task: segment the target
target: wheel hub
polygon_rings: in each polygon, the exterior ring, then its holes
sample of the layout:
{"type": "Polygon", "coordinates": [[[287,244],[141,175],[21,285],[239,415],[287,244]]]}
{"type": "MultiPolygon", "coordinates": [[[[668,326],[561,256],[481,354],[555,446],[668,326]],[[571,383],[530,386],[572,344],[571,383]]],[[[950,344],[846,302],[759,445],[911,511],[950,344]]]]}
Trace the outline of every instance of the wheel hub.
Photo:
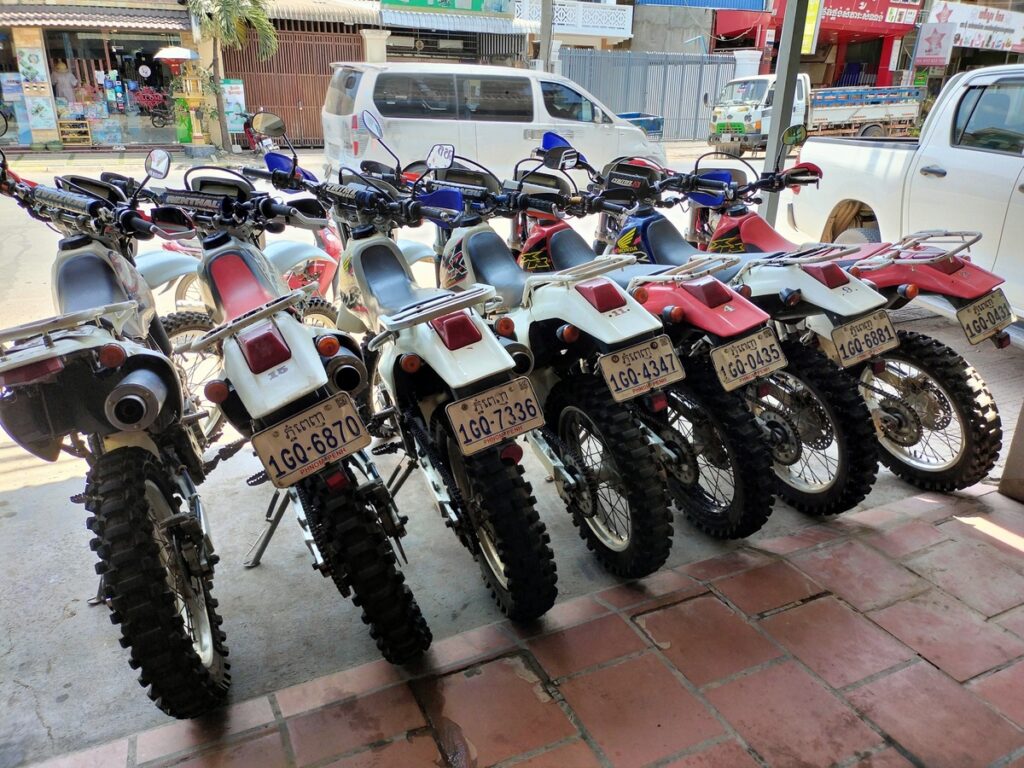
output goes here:
{"type": "Polygon", "coordinates": [[[930,381],[922,381],[909,388],[906,398],[918,417],[921,424],[926,428],[933,431],[942,430],[949,426],[952,420],[952,410],[950,404],[941,391],[930,381]]]}
{"type": "Polygon", "coordinates": [[[776,411],[767,411],[761,415],[761,424],[767,431],[767,436],[774,462],[784,466],[792,466],[799,460],[802,454],[802,442],[797,428],[794,422],[784,414],[776,411]]]}
{"type": "Polygon", "coordinates": [[[881,428],[887,439],[902,447],[910,447],[918,443],[922,437],[922,422],[916,410],[907,402],[890,398],[885,398],[880,402],[880,406],[885,416],[881,421],[881,428]]]}
{"type": "Polygon", "coordinates": [[[668,447],[680,458],[669,467],[669,471],[681,485],[688,487],[695,486],[699,479],[699,469],[697,463],[697,453],[692,445],[686,440],[678,441],[674,439],[665,441],[668,447]]]}

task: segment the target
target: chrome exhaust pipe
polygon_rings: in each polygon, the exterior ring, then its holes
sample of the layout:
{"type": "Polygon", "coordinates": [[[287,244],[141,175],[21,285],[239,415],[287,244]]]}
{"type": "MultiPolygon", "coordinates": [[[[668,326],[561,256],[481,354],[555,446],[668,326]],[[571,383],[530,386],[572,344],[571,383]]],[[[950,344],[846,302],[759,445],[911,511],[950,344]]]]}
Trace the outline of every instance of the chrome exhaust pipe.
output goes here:
{"type": "Polygon", "coordinates": [[[534,357],[530,349],[524,344],[506,339],[500,339],[505,350],[513,359],[515,372],[520,375],[527,375],[532,372],[534,365],[534,357]]]}
{"type": "Polygon", "coordinates": [[[121,431],[136,431],[145,430],[153,424],[159,415],[168,394],[168,389],[162,378],[155,372],[144,368],[133,371],[123,378],[106,399],[104,408],[107,419],[116,428],[121,431]]]}
{"type": "Polygon", "coordinates": [[[361,358],[348,349],[343,347],[338,353],[327,362],[327,372],[330,386],[334,391],[345,392],[354,396],[361,392],[368,384],[368,373],[365,365],[361,358]]]}

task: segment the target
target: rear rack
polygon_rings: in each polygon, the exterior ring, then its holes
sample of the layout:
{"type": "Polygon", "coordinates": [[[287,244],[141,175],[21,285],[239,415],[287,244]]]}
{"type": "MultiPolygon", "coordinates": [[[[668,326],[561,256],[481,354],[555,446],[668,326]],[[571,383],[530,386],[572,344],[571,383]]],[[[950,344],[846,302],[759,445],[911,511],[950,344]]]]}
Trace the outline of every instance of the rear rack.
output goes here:
{"type": "Polygon", "coordinates": [[[115,332],[119,334],[124,326],[138,310],[138,303],[134,301],[111,304],[54,317],[17,326],[8,329],[0,330],[0,358],[5,357],[10,350],[4,346],[12,341],[16,347],[19,342],[25,342],[40,336],[45,346],[52,346],[53,342],[48,335],[57,331],[74,329],[79,326],[91,323],[102,317],[110,315],[115,332]]]}
{"type": "Polygon", "coordinates": [[[627,255],[615,255],[611,256],[600,257],[592,261],[552,273],[533,274],[526,281],[521,305],[528,308],[532,301],[533,292],[538,288],[551,284],[575,284],[636,263],[636,257],[627,255]]]}
{"type": "Polygon", "coordinates": [[[493,287],[476,283],[465,291],[432,297],[407,308],[392,316],[382,316],[378,319],[385,330],[370,340],[367,346],[369,351],[375,352],[390,338],[396,335],[399,331],[428,322],[436,318],[485,303],[495,297],[496,292],[493,287]]]}
{"type": "Polygon", "coordinates": [[[951,258],[967,251],[983,237],[978,231],[961,231],[927,230],[910,234],[875,254],[857,262],[855,266],[862,270],[876,270],[895,263],[910,263],[916,265],[927,265],[951,258]],[[934,248],[939,251],[933,256],[920,257],[920,248],[934,248]]]}
{"type": "Polygon", "coordinates": [[[766,266],[784,267],[805,265],[840,259],[858,252],[860,247],[831,244],[814,244],[814,245],[780,257],[757,259],[747,262],[740,270],[734,279],[738,279],[755,267],[766,266]]]}
{"type": "Polygon", "coordinates": [[[680,282],[694,280],[707,276],[736,265],[741,260],[733,255],[718,254],[694,258],[685,264],[673,268],[661,273],[634,277],[629,282],[627,290],[631,291],[638,285],[656,282],[680,282]]]}
{"type": "Polygon", "coordinates": [[[194,352],[198,353],[251,325],[263,320],[307,299],[309,295],[317,289],[317,285],[313,283],[276,299],[229,322],[220,325],[199,338],[175,348],[174,353],[194,352]]]}

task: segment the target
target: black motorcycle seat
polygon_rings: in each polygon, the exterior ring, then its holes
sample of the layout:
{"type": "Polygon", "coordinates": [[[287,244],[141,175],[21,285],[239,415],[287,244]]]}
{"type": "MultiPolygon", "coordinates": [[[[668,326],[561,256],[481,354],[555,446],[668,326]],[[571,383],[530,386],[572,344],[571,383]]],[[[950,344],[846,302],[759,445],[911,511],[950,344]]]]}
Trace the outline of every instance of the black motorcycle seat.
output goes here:
{"type": "Polygon", "coordinates": [[[413,281],[407,272],[397,253],[388,245],[381,243],[371,246],[362,252],[361,265],[367,289],[367,295],[363,298],[369,310],[376,316],[386,315],[393,316],[420,303],[439,296],[451,295],[452,291],[419,287],[413,281]]]}
{"type": "Polygon", "coordinates": [[[57,277],[57,294],[60,303],[59,312],[65,314],[128,301],[127,295],[110,266],[103,258],[92,254],[86,254],[72,258],[62,264],[57,277]]]}
{"type": "Polygon", "coordinates": [[[680,266],[687,263],[696,256],[707,255],[685,240],[682,234],[668,219],[661,218],[651,223],[647,230],[647,238],[649,246],[652,251],[650,257],[653,262],[675,266],[680,266]]]}
{"type": "Polygon", "coordinates": [[[555,270],[562,270],[578,266],[593,261],[597,255],[580,234],[571,228],[558,230],[552,234],[549,240],[549,251],[552,265],[555,270]]]}
{"type": "Polygon", "coordinates": [[[470,261],[478,283],[489,285],[494,288],[506,307],[516,307],[520,305],[527,280],[531,274],[520,267],[508,246],[496,232],[485,230],[470,233],[463,244],[463,255],[470,261]]]}

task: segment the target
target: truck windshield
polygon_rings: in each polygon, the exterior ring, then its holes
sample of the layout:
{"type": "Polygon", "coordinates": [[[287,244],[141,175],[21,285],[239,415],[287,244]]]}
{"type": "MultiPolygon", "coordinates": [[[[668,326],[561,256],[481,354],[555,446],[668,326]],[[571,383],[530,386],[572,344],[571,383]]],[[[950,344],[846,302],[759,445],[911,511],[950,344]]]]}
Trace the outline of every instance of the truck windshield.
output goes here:
{"type": "Polygon", "coordinates": [[[741,80],[728,83],[723,90],[719,99],[720,104],[733,104],[756,103],[760,102],[766,91],[768,83],[766,80],[741,80]]]}

